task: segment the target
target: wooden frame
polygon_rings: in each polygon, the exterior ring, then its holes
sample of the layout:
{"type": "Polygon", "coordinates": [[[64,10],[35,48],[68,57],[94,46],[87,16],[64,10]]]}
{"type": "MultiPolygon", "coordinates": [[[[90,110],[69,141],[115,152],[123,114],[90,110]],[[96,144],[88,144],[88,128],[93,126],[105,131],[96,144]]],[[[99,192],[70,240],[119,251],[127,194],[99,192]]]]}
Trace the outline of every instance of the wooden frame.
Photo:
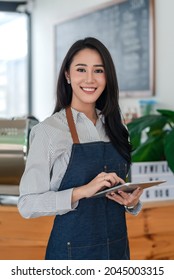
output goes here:
{"type": "Polygon", "coordinates": [[[77,14],[70,18],[61,20],[55,25],[55,45],[56,67],[56,76],[58,72],[63,59],[70,46],[77,40],[88,36],[95,37],[102,41],[109,50],[112,56],[116,69],[119,87],[120,89],[120,97],[149,97],[155,94],[154,48],[155,43],[154,36],[154,0],[117,0],[96,7],[77,14]]]}

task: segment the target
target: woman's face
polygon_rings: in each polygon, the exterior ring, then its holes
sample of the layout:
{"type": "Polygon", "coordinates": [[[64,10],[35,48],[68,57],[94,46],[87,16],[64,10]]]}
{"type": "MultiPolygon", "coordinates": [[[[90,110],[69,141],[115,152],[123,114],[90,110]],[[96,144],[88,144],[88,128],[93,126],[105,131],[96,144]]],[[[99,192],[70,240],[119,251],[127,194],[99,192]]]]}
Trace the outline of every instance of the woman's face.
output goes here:
{"type": "Polygon", "coordinates": [[[77,109],[83,109],[84,105],[88,106],[87,105],[95,107],[96,100],[98,99],[104,90],[106,85],[106,79],[104,66],[100,54],[96,50],[88,49],[88,48],[78,52],[74,57],[70,66],[69,72],[65,72],[66,78],[70,78],[72,90],[72,101],[71,106],[77,109]]]}

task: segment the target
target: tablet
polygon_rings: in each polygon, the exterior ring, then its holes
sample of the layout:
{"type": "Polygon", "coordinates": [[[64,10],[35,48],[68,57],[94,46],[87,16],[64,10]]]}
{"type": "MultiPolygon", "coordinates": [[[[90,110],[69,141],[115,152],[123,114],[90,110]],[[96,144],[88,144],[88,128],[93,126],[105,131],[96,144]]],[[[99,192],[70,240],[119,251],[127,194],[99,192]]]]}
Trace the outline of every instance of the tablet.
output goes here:
{"type": "Polygon", "coordinates": [[[143,189],[155,186],[167,182],[164,180],[154,180],[156,181],[141,182],[133,183],[131,182],[118,185],[115,186],[110,188],[107,188],[103,190],[96,193],[93,197],[100,197],[105,196],[105,195],[110,193],[113,192],[117,193],[120,190],[129,193],[133,192],[133,191],[139,187],[139,188],[143,189]]]}

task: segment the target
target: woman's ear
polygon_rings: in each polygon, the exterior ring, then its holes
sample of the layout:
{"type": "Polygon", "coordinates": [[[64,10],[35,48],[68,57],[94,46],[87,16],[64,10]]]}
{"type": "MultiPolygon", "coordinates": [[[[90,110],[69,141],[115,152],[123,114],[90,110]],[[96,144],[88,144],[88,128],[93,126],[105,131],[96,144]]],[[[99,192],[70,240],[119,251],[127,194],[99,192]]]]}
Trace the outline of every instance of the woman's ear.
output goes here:
{"type": "Polygon", "coordinates": [[[70,78],[68,73],[69,72],[65,71],[65,76],[68,84],[71,84],[70,78]]]}

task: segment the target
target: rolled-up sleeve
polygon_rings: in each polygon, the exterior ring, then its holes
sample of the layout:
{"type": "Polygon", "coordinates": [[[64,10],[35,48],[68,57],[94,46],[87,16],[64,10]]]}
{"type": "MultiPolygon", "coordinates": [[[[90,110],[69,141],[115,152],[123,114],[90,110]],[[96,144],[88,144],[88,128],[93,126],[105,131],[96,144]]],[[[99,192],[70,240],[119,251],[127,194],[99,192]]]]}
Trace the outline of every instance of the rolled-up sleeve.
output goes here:
{"type": "Polygon", "coordinates": [[[140,212],[142,209],[142,203],[143,202],[139,201],[135,208],[134,208],[131,210],[126,209],[126,213],[127,212],[135,216],[137,216],[140,212]]]}

